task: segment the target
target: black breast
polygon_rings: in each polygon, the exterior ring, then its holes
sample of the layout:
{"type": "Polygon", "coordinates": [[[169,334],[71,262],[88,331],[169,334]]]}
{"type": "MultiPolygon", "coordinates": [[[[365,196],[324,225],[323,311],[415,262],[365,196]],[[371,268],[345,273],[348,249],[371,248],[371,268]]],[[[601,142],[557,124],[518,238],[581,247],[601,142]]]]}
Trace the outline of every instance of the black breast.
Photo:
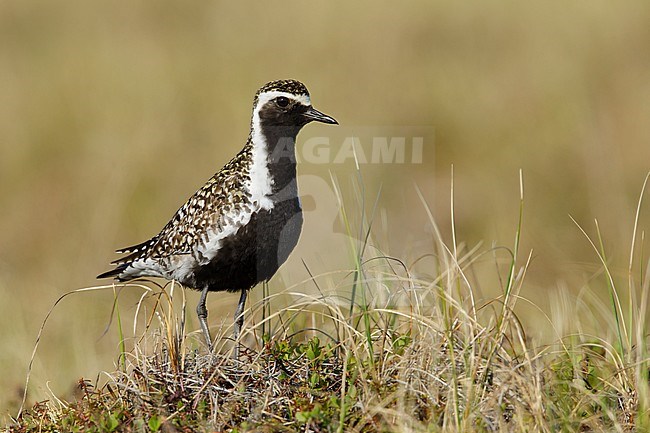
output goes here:
{"type": "Polygon", "coordinates": [[[232,235],[222,241],[218,253],[209,263],[196,270],[194,274],[194,287],[200,289],[207,284],[210,291],[238,291],[249,289],[262,281],[269,280],[286,260],[298,241],[303,222],[297,187],[295,151],[295,138],[299,128],[295,126],[272,127],[263,123],[262,128],[268,147],[268,169],[272,182],[272,193],[269,197],[274,204],[271,210],[261,210],[253,214],[249,222],[232,235]]]}
{"type": "Polygon", "coordinates": [[[218,252],[212,261],[196,270],[195,275],[195,287],[200,288],[209,285],[209,291],[237,291],[248,289],[261,282],[270,279],[287,258],[295,246],[299,238],[303,220],[299,200],[296,196],[287,200],[275,202],[274,207],[270,210],[262,210],[253,214],[249,222],[232,235],[224,239],[218,252]]]}

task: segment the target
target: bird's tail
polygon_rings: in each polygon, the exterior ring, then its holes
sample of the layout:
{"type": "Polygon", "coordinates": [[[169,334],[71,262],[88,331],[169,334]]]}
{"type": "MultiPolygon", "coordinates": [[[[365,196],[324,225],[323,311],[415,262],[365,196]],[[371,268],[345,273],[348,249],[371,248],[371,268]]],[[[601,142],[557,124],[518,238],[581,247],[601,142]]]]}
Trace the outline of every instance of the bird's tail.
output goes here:
{"type": "Polygon", "coordinates": [[[119,280],[121,280],[120,279],[119,275],[131,264],[129,263],[123,263],[121,264],[120,264],[115,268],[109,271],[103,273],[97,276],[98,279],[107,278],[115,278],[119,280]]]}

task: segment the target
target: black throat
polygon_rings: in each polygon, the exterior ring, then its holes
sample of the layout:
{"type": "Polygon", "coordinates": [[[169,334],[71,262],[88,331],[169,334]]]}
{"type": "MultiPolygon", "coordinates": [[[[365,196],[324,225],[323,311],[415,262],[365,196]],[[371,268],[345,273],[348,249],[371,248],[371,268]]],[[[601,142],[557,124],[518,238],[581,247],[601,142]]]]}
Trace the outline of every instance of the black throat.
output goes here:
{"type": "MultiPolygon", "coordinates": [[[[265,140],[267,145],[268,155],[268,166],[269,174],[272,178],[273,190],[274,195],[278,194],[284,196],[284,193],[291,192],[289,195],[295,195],[294,191],[295,189],[297,194],[296,183],[296,162],[295,145],[296,137],[301,127],[293,126],[269,126],[261,124],[261,133],[265,140]]],[[[281,201],[292,197],[276,197],[281,201]]]]}

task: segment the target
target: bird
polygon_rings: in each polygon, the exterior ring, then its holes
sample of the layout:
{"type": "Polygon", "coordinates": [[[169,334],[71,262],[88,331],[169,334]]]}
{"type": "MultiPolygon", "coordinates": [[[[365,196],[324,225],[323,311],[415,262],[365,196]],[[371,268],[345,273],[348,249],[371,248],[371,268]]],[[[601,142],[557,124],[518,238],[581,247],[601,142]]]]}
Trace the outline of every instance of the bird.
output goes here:
{"type": "Polygon", "coordinates": [[[207,320],[208,314],[206,300],[209,292],[239,292],[240,296],[234,315],[234,334],[236,356],[238,356],[239,338],[244,320],[244,308],[248,291],[261,282],[269,280],[286,260],[298,242],[302,227],[303,219],[296,175],[296,138],[299,131],[310,122],[339,125],[336,119],[317,110],[312,106],[309,92],[304,84],[296,79],[274,80],[262,86],[255,94],[248,138],[242,149],[182,205],[159,233],[147,241],[115,251],[125,256],[111,262],[114,268],[97,276],[98,279],[111,278],[123,282],[142,277],[159,277],[177,282],[184,286],[201,292],[196,311],[208,348],[212,352],[213,345],[207,320]]]}

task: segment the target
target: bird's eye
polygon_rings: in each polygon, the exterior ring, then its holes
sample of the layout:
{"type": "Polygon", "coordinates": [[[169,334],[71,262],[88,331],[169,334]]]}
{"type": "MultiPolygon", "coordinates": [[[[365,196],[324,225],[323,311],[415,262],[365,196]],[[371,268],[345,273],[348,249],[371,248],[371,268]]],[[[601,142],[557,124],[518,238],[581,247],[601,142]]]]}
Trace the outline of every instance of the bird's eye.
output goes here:
{"type": "Polygon", "coordinates": [[[288,106],[289,104],[289,99],[286,97],[281,96],[277,98],[276,97],[276,101],[277,105],[283,108],[288,106]]]}

